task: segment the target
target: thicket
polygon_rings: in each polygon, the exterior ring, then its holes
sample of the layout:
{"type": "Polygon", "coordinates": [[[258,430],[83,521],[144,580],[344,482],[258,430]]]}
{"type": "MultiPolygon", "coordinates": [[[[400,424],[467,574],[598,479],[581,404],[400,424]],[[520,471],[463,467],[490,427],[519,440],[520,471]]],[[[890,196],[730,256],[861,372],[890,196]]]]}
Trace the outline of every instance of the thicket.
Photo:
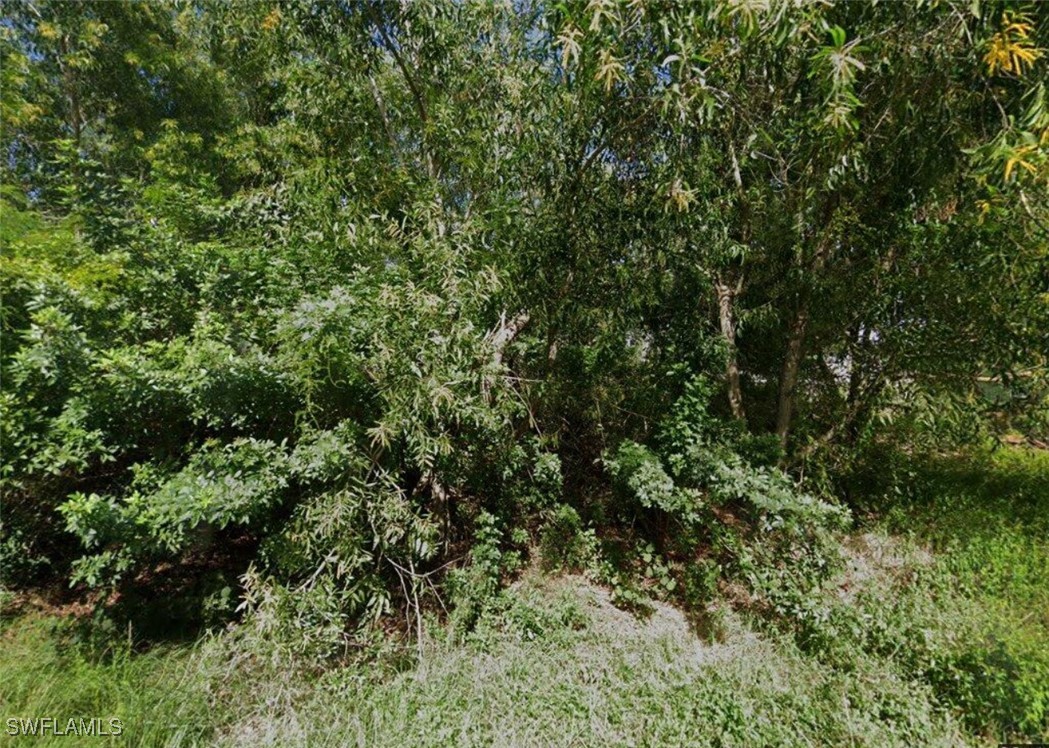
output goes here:
{"type": "Polygon", "coordinates": [[[586,570],[634,608],[659,595],[684,602],[714,632],[716,593],[815,640],[825,621],[818,590],[841,564],[832,534],[911,481],[898,455],[1018,428],[1036,438],[1045,431],[1049,116],[1044,80],[1049,6],[1033,3],[592,3],[122,3],[4,2],[2,57],[3,508],[0,571],[9,590],[65,581],[111,605],[151,585],[176,596],[195,622],[223,623],[238,615],[311,658],[344,657],[394,625],[416,633],[425,615],[441,610],[467,631],[500,603],[499,589],[536,554],[549,566],[586,570]]]}

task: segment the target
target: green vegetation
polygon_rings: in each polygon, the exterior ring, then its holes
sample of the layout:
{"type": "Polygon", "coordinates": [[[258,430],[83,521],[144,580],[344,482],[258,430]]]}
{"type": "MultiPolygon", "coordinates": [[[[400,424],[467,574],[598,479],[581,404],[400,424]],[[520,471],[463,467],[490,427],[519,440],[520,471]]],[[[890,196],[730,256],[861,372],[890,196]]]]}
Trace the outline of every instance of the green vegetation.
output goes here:
{"type": "Polygon", "coordinates": [[[288,2],[7,0],[0,26],[0,379],[0,602],[4,603],[1,716],[121,716],[131,744],[557,743],[954,745],[1049,734],[1049,461],[1049,103],[1046,98],[1049,4],[1018,0],[899,3],[708,0],[686,3],[295,0],[288,2]]]}
{"type": "MultiPolygon", "coordinates": [[[[61,619],[29,614],[4,623],[0,648],[4,652],[0,669],[4,685],[0,704],[5,720],[10,717],[26,719],[48,717],[67,719],[70,715],[122,719],[125,741],[135,745],[192,744],[210,733],[208,694],[197,683],[187,683],[184,664],[190,652],[159,650],[138,654],[129,648],[127,635],[104,629],[85,640],[83,630],[61,619]]],[[[60,745],[77,739],[69,736],[44,738],[38,737],[24,742],[60,745]]],[[[103,738],[93,738],[104,745],[103,738]]]]}
{"type": "Polygon", "coordinates": [[[806,614],[769,618],[734,612],[730,600],[718,595],[704,634],[678,609],[654,600],[643,617],[615,608],[610,592],[580,576],[552,577],[536,567],[488,601],[465,639],[434,619],[427,619],[424,649],[418,656],[380,645],[369,660],[318,672],[280,646],[243,628],[196,643],[132,652],[126,632],[25,614],[9,618],[0,635],[0,678],[7,685],[0,704],[4,714],[120,714],[130,745],[191,745],[202,741],[223,745],[439,745],[637,743],[741,746],[773,742],[786,746],[856,742],[859,746],[984,745],[983,737],[1049,735],[1049,619],[1045,617],[1049,457],[1033,450],[1004,450],[991,457],[956,459],[928,468],[906,503],[894,506],[890,519],[852,534],[843,543],[848,560],[806,614]]]}
{"type": "Polygon", "coordinates": [[[914,527],[916,536],[942,556],[936,571],[943,576],[943,596],[962,597],[950,607],[962,621],[954,627],[954,641],[946,653],[915,663],[943,697],[961,709],[973,726],[991,732],[1011,728],[1022,734],[1045,738],[1049,722],[1049,591],[1045,571],[1049,566],[1049,451],[1005,450],[972,462],[934,467],[932,474],[921,475],[914,500],[895,520],[901,528],[914,527]]]}

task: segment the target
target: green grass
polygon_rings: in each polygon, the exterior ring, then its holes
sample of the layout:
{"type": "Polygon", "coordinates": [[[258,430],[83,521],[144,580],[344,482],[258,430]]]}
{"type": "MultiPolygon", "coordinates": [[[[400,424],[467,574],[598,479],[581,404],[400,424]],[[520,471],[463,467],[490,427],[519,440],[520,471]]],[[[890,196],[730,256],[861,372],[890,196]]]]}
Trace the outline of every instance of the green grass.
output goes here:
{"type": "Polygon", "coordinates": [[[1049,451],[1015,448],[929,465],[918,472],[911,501],[892,512],[889,527],[931,547],[937,560],[934,570],[945,609],[963,618],[957,643],[945,662],[939,662],[938,685],[944,696],[962,710],[973,729],[1035,740],[1049,740],[1049,451]]]}
{"type": "MultiPolygon", "coordinates": [[[[407,664],[403,652],[327,672],[289,658],[280,647],[242,627],[195,643],[132,653],[120,633],[86,638],[73,624],[33,614],[7,620],[0,630],[0,716],[121,717],[126,732],[112,744],[260,746],[683,745],[710,746],[991,746],[1004,734],[1034,740],[1049,738],[1049,581],[1049,454],[1011,449],[992,456],[928,464],[916,473],[909,500],[892,507],[883,521],[846,541],[846,570],[794,619],[771,624],[720,607],[718,641],[697,638],[680,611],[657,602],[653,616],[642,620],[611,606],[607,592],[576,577],[552,578],[530,571],[465,641],[433,623],[420,660],[407,664]]],[[[69,738],[44,740],[0,738],[14,745],[75,745],[69,738]]]]}
{"type": "MultiPolygon", "coordinates": [[[[104,645],[85,641],[79,628],[67,620],[33,614],[5,622],[0,629],[0,708],[0,731],[6,730],[8,718],[102,718],[118,717],[138,745],[160,745],[174,736],[202,737],[209,731],[207,703],[201,690],[180,688],[193,648],[157,649],[147,653],[133,653],[121,637],[112,635],[104,645]],[[183,718],[195,714],[195,719],[182,724],[183,718]]],[[[12,739],[0,733],[14,744],[73,745],[77,738],[61,737],[12,739]]],[[[124,744],[123,739],[91,737],[92,744],[124,744]]]]}
{"type": "Polygon", "coordinates": [[[1006,606],[1015,617],[1014,623],[1028,622],[1044,630],[1049,626],[1049,451],[1013,448],[959,460],[929,465],[919,472],[912,500],[891,514],[893,530],[910,532],[932,545],[969,595],[992,605],[1006,606]]]}

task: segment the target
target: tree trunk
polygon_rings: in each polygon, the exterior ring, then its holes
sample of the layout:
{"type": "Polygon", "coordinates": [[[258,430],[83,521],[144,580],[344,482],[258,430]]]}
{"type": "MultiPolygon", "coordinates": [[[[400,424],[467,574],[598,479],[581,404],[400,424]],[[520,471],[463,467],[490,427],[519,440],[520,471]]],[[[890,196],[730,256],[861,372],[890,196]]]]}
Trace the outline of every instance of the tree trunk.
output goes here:
{"type": "Polygon", "coordinates": [[[502,364],[504,351],[507,345],[513,341],[530,320],[530,314],[526,311],[522,311],[508,321],[504,312],[498,326],[487,335],[493,349],[493,362],[497,368],[502,364]]]}
{"type": "Polygon", "coordinates": [[[719,276],[715,282],[715,288],[717,293],[720,328],[727,347],[726,376],[726,383],[729,402],[732,414],[734,418],[745,421],[746,417],[741,389],[737,347],[736,342],[736,325],[734,317],[734,304],[736,289],[725,281],[719,276]]]}
{"type": "MultiPolygon", "coordinates": [[[[776,432],[782,447],[786,447],[796,401],[796,390],[800,368],[804,352],[804,344],[811,313],[811,303],[813,290],[825,266],[834,238],[832,230],[827,227],[818,242],[801,289],[795,313],[788,332],[786,351],[781,372],[777,411],[776,432]]],[[[827,205],[823,225],[830,227],[836,204],[836,199],[827,205]]],[[[802,235],[802,218],[799,214],[799,225],[798,234],[802,235]]]]}
{"type": "MultiPolygon", "coordinates": [[[[498,376],[503,365],[505,348],[509,343],[513,341],[520,332],[530,322],[530,314],[526,311],[522,311],[507,321],[505,311],[501,318],[499,325],[488,334],[487,339],[492,347],[492,374],[498,376]]],[[[491,382],[486,376],[481,385],[486,399],[490,398],[491,390],[491,382]]]]}
{"type": "Polygon", "coordinates": [[[804,341],[809,318],[809,295],[804,294],[799,304],[789,330],[786,351],[780,378],[776,426],[776,432],[782,446],[786,446],[794,408],[795,392],[803,353],[804,341]]]}
{"type": "Polygon", "coordinates": [[[854,412],[858,415],[862,406],[860,401],[863,383],[864,348],[867,342],[868,328],[861,324],[854,331],[850,331],[850,371],[845,406],[847,433],[850,443],[854,442],[857,432],[854,422],[849,420],[854,412]]]}

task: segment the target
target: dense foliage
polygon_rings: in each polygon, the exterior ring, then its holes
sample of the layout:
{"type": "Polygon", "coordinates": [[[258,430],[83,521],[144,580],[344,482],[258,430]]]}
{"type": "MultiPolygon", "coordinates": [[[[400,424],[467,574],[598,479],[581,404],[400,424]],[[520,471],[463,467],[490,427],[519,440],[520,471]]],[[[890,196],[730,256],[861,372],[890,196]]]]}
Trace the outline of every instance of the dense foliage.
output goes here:
{"type": "Polygon", "coordinates": [[[315,655],[338,655],[392,617],[420,626],[424,610],[447,604],[467,629],[537,547],[548,564],[590,570],[627,606],[654,594],[682,599],[699,611],[721,582],[737,579],[741,605],[803,622],[837,561],[827,534],[848,524],[855,485],[896,479],[886,452],[929,439],[983,438],[989,429],[1044,430],[1049,319],[1049,115],[1045,83],[1049,5],[1017,2],[833,3],[747,2],[645,3],[255,2],[76,3],[8,0],[0,28],[2,63],[3,507],[0,567],[7,587],[58,579],[123,592],[186,569],[207,582],[199,596],[221,621],[242,601],[260,627],[315,655]]]}

